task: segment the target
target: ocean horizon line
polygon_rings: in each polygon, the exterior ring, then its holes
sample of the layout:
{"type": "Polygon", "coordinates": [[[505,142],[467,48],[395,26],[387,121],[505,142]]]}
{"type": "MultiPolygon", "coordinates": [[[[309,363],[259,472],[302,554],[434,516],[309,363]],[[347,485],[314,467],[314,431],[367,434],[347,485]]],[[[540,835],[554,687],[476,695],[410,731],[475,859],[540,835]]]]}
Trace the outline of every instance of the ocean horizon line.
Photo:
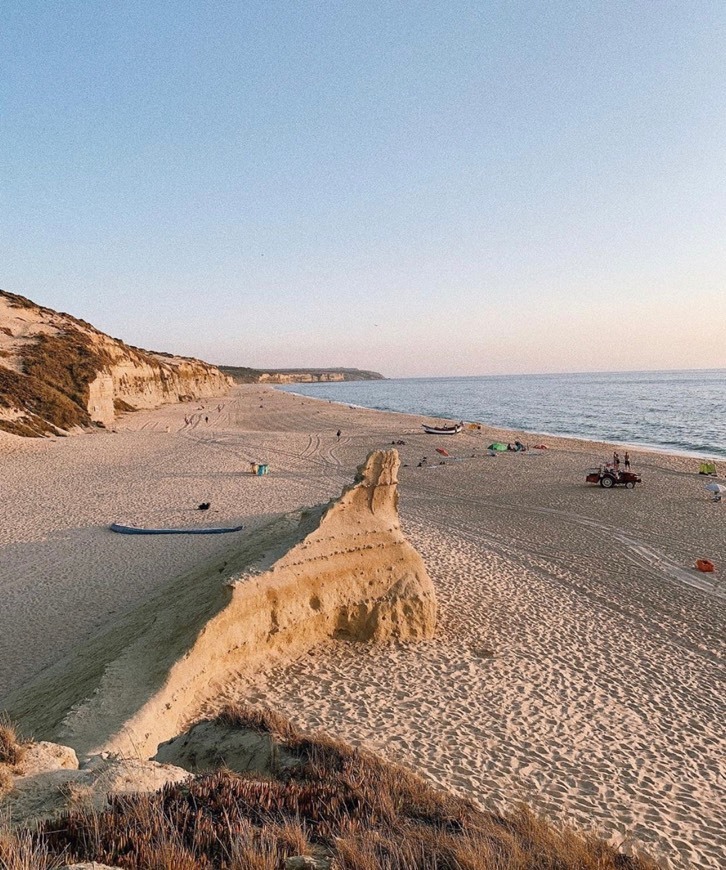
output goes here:
{"type": "Polygon", "coordinates": [[[471,374],[463,375],[446,375],[384,376],[383,380],[405,380],[409,381],[424,380],[441,380],[491,378],[544,377],[557,377],[603,375],[629,375],[706,373],[710,372],[721,373],[726,373],[726,366],[714,368],[643,369],[601,370],[572,371],[534,372],[510,373],[471,374]]]}

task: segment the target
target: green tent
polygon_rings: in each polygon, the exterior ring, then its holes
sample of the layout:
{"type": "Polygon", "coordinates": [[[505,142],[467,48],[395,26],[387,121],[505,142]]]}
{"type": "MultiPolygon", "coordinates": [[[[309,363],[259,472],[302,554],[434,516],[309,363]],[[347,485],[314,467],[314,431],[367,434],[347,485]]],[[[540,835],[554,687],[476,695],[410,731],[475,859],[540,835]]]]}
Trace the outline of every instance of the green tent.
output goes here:
{"type": "Polygon", "coordinates": [[[508,445],[504,443],[500,442],[494,442],[486,449],[500,451],[505,451],[508,449],[508,445]]]}
{"type": "Polygon", "coordinates": [[[700,463],[699,474],[716,475],[717,472],[715,462],[711,461],[705,461],[700,463]]]}

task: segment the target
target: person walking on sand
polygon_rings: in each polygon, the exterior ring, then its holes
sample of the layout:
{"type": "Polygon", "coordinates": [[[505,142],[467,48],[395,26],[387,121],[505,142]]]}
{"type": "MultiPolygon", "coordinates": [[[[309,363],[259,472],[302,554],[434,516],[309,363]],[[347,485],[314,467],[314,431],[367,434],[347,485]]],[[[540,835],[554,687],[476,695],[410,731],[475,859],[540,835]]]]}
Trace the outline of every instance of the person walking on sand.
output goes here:
{"type": "Polygon", "coordinates": [[[624,467],[626,471],[630,469],[630,459],[629,454],[626,450],[624,457],[624,467]]]}
{"type": "Polygon", "coordinates": [[[341,430],[339,429],[336,434],[337,439],[339,442],[341,435],[341,430]]]}
{"type": "Polygon", "coordinates": [[[619,455],[617,451],[614,451],[613,456],[613,465],[616,472],[618,472],[619,471],[620,459],[619,455]]]}

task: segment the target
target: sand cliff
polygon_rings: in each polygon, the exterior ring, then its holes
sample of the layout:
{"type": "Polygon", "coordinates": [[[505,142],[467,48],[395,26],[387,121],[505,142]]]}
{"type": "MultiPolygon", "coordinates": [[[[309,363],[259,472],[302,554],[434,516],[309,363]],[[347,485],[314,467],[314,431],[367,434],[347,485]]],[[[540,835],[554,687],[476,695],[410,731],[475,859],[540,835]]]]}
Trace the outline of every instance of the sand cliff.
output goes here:
{"type": "Polygon", "coordinates": [[[327,637],[375,641],[432,637],[436,621],[435,594],[423,562],[405,538],[398,522],[397,491],[398,454],[393,450],[371,452],[352,485],[330,504],[280,518],[234,545],[219,562],[178,579],[153,600],[134,611],[72,657],[51,669],[7,699],[7,710],[28,734],[69,744],[82,756],[106,750],[149,757],[160,743],[178,734],[235,674],[252,672],[299,655],[327,637]]]}
{"type": "Polygon", "coordinates": [[[39,306],[23,297],[0,291],[0,428],[18,435],[35,436],[92,424],[112,425],[118,411],[154,408],[166,403],[226,394],[232,381],[212,365],[198,360],[153,353],[128,346],[76,318],[39,306]]]}

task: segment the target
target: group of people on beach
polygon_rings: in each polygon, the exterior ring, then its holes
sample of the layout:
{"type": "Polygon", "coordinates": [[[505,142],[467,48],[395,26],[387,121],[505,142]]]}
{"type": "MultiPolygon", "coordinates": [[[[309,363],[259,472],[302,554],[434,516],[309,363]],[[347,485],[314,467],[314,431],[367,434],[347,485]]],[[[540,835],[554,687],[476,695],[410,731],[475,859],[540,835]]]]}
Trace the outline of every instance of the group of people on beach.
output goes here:
{"type": "MultiPolygon", "coordinates": [[[[613,457],[613,461],[612,463],[615,471],[619,472],[620,468],[620,457],[618,452],[614,450],[613,457]]],[[[629,453],[626,451],[623,458],[624,470],[630,470],[630,460],[629,453]]]]}

